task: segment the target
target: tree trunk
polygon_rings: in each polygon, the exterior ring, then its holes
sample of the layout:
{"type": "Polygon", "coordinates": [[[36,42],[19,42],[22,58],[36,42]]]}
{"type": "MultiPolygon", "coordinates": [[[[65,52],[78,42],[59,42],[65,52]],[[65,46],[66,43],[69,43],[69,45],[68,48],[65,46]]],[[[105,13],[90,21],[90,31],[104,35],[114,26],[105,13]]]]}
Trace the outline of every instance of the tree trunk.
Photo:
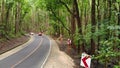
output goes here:
{"type": "Polygon", "coordinates": [[[15,20],[15,34],[17,34],[19,30],[19,4],[20,3],[16,2],[16,7],[15,20]]]}
{"type": "Polygon", "coordinates": [[[106,10],[107,10],[106,6],[106,2],[108,1],[104,0],[102,1],[104,4],[104,13],[103,17],[104,15],[103,19],[104,21],[107,17],[106,10]]]}
{"type": "MultiPolygon", "coordinates": [[[[108,6],[107,4],[108,8],[107,6],[108,10],[108,23],[109,21],[108,26],[110,26],[111,22],[112,10],[112,0],[107,0],[108,6]]],[[[107,30],[106,40],[107,39],[111,38],[110,37],[110,30],[107,30]]],[[[105,10],[106,12],[106,9],[105,10]]]]}
{"type": "MultiPolygon", "coordinates": [[[[100,30],[100,26],[101,22],[100,24],[101,19],[100,10],[100,0],[96,0],[98,1],[97,10],[98,14],[97,15],[97,23],[98,21],[97,25],[98,31],[100,30]]],[[[99,48],[100,44],[100,34],[97,39],[97,47],[96,45],[97,51],[97,55],[100,53],[98,53],[100,46],[99,48]]],[[[97,63],[96,63],[98,67],[99,62],[99,59],[97,59],[97,63]]]]}
{"type": "Polygon", "coordinates": [[[74,4],[76,3],[73,3],[72,13],[73,13],[71,16],[71,28],[72,36],[75,32],[75,27],[76,29],[75,20],[75,5],[74,4]]]}
{"type": "Polygon", "coordinates": [[[74,1],[72,7],[72,13],[74,14],[71,14],[71,31],[72,37],[71,38],[72,42],[72,46],[75,50],[76,49],[75,44],[73,42],[74,38],[73,37],[75,33],[76,28],[75,17],[75,7],[74,3],[75,5],[74,1]]]}
{"type": "MultiPolygon", "coordinates": [[[[95,10],[95,0],[92,0],[92,4],[91,15],[91,21],[92,25],[91,32],[94,33],[95,33],[96,20],[95,17],[96,17],[95,10]]],[[[94,54],[95,53],[95,49],[96,47],[95,42],[93,38],[93,34],[92,33],[91,42],[91,54],[94,54]]]]}
{"type": "MultiPolygon", "coordinates": [[[[4,0],[2,0],[1,4],[2,2],[1,7],[1,24],[3,27],[2,31],[4,29],[5,25],[3,25],[3,24],[5,20],[5,16],[4,18],[5,12],[5,4],[4,0]]],[[[5,37],[5,34],[3,32],[1,33],[2,37],[5,37]]]]}
{"type": "Polygon", "coordinates": [[[1,9],[1,22],[4,23],[4,8],[5,10],[4,6],[5,8],[4,4],[4,0],[2,0],[1,9]]]}
{"type": "Polygon", "coordinates": [[[2,11],[2,0],[0,2],[0,26],[1,24],[1,17],[2,13],[1,15],[2,11]]]}
{"type": "Polygon", "coordinates": [[[21,3],[18,3],[18,20],[19,26],[18,24],[19,28],[18,26],[18,31],[21,32],[22,28],[21,29],[22,25],[21,14],[21,3]]]}
{"type": "MultiPolygon", "coordinates": [[[[119,5],[119,9],[118,20],[118,26],[120,26],[120,3],[118,3],[119,5]]],[[[120,33],[119,35],[119,40],[120,38],[120,33]]],[[[120,29],[119,30],[120,32],[120,29]]]]}
{"type": "Polygon", "coordinates": [[[7,7],[6,15],[5,19],[6,17],[5,24],[5,34],[9,35],[8,34],[8,33],[9,29],[8,31],[10,25],[8,24],[9,22],[9,17],[10,7],[7,7]]]}
{"type": "MultiPolygon", "coordinates": [[[[108,4],[109,8],[108,6],[109,11],[109,15],[108,18],[110,22],[111,18],[112,10],[111,11],[112,7],[112,0],[108,0],[108,4]]],[[[110,26],[110,23],[109,24],[110,26]]]]}
{"type": "MultiPolygon", "coordinates": [[[[98,14],[97,13],[98,25],[98,32],[100,29],[100,23],[101,19],[100,10],[100,0],[98,0],[97,10],[98,14]]],[[[100,36],[98,36],[97,48],[99,51],[100,41],[100,36]]]]}
{"type": "MultiPolygon", "coordinates": [[[[77,25],[79,30],[79,34],[82,35],[82,26],[81,19],[79,15],[79,11],[78,4],[77,0],[74,0],[76,13],[75,17],[76,15],[77,25]]],[[[84,50],[83,46],[84,45],[80,44],[80,40],[77,42],[81,45],[78,45],[78,53],[82,53],[84,50]]]]}

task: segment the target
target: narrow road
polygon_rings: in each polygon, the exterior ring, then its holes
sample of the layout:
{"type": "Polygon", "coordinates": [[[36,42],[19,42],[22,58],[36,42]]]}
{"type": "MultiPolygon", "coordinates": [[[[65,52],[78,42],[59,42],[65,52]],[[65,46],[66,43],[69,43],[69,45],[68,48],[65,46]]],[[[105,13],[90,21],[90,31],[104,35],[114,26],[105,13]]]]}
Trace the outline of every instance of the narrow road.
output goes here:
{"type": "Polygon", "coordinates": [[[0,68],[42,68],[43,65],[46,60],[47,57],[50,50],[50,40],[45,36],[40,36],[34,35],[34,41],[33,41],[29,44],[28,45],[28,46],[19,51],[12,55],[2,60],[0,60],[0,68]]]}

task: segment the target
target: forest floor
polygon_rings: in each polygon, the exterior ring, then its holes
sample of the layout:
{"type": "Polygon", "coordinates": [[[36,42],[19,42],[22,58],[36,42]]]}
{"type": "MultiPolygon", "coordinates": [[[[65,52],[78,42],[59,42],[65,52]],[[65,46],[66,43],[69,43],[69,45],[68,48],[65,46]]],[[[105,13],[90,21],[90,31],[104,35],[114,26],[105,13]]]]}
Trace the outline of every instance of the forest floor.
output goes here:
{"type": "Polygon", "coordinates": [[[18,38],[12,38],[8,40],[1,41],[0,44],[0,54],[4,53],[22,44],[23,44],[29,40],[29,36],[22,36],[18,38]]]}

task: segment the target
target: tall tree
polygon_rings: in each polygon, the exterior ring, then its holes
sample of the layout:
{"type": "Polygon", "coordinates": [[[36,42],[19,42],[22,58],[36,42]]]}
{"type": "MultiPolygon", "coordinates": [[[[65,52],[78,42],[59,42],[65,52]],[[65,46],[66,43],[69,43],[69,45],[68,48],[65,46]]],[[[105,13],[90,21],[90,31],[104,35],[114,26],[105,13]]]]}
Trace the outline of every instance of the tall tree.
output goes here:
{"type": "Polygon", "coordinates": [[[20,8],[21,10],[21,5],[19,1],[17,1],[16,3],[16,7],[15,20],[15,34],[17,34],[20,30],[20,25],[19,27],[20,21],[20,16],[21,12],[20,8]]]}
{"type": "Polygon", "coordinates": [[[106,0],[108,1],[108,6],[109,12],[108,15],[109,13],[108,19],[111,20],[112,12],[112,0],[106,0]]]}
{"type": "MultiPolygon", "coordinates": [[[[75,13],[77,14],[75,15],[77,20],[77,26],[78,26],[79,32],[80,35],[82,35],[82,23],[81,23],[81,17],[80,17],[79,8],[78,8],[78,1],[77,0],[74,0],[74,3],[75,3],[75,10],[77,11],[75,13]]],[[[83,51],[83,45],[82,44],[78,45],[78,54],[80,51],[81,50],[81,52],[83,51]],[[80,46],[81,46],[81,49],[80,49],[80,46]]],[[[79,40],[79,41],[81,41],[79,40]]],[[[80,43],[80,42],[79,42],[80,43]]]]}
{"type": "MultiPolygon", "coordinates": [[[[118,26],[120,26],[120,2],[118,2],[119,6],[119,10],[118,13],[119,11],[118,16],[118,26]]],[[[120,33],[119,35],[119,40],[120,38],[120,33]]]]}
{"type": "MultiPolygon", "coordinates": [[[[97,0],[97,26],[99,31],[100,29],[100,23],[101,19],[100,10],[100,0],[97,0]]],[[[100,41],[100,36],[98,35],[97,48],[99,51],[100,41]]]]}
{"type": "Polygon", "coordinates": [[[91,32],[93,33],[91,39],[91,54],[94,54],[95,52],[95,50],[96,46],[95,41],[93,37],[93,35],[95,32],[96,20],[96,18],[95,9],[96,11],[95,6],[96,0],[92,0],[92,4],[91,13],[91,19],[92,27],[91,32]]]}
{"type": "MultiPolygon", "coordinates": [[[[71,26],[72,26],[72,30],[75,29],[75,27],[76,25],[75,25],[75,18],[77,22],[77,26],[79,31],[78,31],[80,35],[82,35],[82,23],[81,23],[81,17],[80,18],[79,7],[78,7],[78,1],[77,0],[73,0],[73,4],[72,7],[74,8],[72,9],[73,11],[70,10],[67,5],[63,1],[60,0],[60,1],[66,8],[71,15],[72,16],[71,22],[72,23],[71,26]]],[[[78,53],[84,51],[83,45],[81,44],[78,45],[78,53]],[[80,48],[82,48],[80,49],[80,48]],[[82,50],[80,51],[80,50],[82,50]]],[[[80,40],[77,42],[80,43],[80,40]]],[[[73,32],[74,33],[75,30],[73,32]]]]}
{"type": "Polygon", "coordinates": [[[10,30],[9,31],[10,27],[10,13],[11,9],[13,6],[14,2],[12,1],[6,1],[6,7],[5,20],[5,34],[7,34],[8,36],[8,34],[10,30]]]}
{"type": "MultiPolygon", "coordinates": [[[[72,13],[74,14],[71,14],[71,32],[72,36],[71,39],[72,40],[74,40],[74,37],[73,37],[75,33],[76,28],[75,15],[75,3],[73,1],[72,8],[72,13]]],[[[72,41],[72,45],[74,46],[71,47],[76,48],[73,42],[74,41],[72,41]]]]}
{"type": "MultiPolygon", "coordinates": [[[[3,24],[5,21],[5,15],[4,17],[5,11],[5,1],[4,0],[0,0],[2,1],[1,4],[2,2],[1,7],[1,25],[3,26],[2,31],[4,28],[4,24],[3,24]]],[[[2,37],[5,37],[4,32],[3,34],[3,30],[1,34],[2,34],[2,37]]]]}

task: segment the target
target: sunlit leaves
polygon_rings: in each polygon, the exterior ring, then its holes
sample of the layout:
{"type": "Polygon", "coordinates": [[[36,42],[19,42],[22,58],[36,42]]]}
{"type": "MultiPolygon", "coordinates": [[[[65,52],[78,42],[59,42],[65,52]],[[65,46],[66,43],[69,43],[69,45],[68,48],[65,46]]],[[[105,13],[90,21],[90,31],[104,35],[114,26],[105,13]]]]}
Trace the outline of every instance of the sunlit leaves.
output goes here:
{"type": "Polygon", "coordinates": [[[120,2],[120,0],[115,0],[118,2],[120,2]]]}
{"type": "Polygon", "coordinates": [[[120,26],[116,25],[117,26],[109,26],[106,28],[112,30],[116,30],[120,29],[120,26]]]}

